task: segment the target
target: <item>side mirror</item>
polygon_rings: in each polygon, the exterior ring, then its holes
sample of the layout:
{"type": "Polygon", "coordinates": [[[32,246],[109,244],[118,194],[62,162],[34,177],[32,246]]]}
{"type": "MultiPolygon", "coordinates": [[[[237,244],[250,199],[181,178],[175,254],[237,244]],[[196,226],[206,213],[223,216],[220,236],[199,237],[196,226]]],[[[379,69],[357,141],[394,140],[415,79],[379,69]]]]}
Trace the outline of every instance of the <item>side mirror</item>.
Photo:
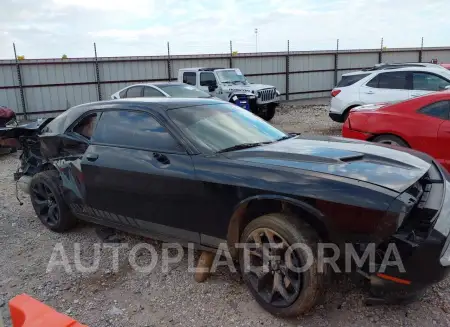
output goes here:
{"type": "Polygon", "coordinates": [[[443,88],[446,90],[450,90],[450,85],[448,85],[443,88]]]}
{"type": "Polygon", "coordinates": [[[215,91],[215,88],[216,90],[218,86],[216,85],[218,84],[212,84],[208,86],[208,91],[211,92],[215,91]]]}
{"type": "Polygon", "coordinates": [[[445,85],[447,86],[439,86],[439,90],[441,91],[446,90],[450,90],[450,85],[445,85]]]}

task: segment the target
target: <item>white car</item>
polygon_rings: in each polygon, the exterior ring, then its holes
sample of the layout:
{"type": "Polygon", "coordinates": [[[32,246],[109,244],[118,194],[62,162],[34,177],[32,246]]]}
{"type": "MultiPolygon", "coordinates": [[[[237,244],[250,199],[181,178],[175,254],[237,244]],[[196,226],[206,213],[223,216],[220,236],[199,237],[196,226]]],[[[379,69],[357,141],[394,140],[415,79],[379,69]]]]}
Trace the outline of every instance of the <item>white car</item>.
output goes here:
{"type": "Polygon", "coordinates": [[[186,98],[213,98],[209,93],[200,90],[190,85],[182,83],[164,82],[157,82],[159,83],[138,84],[132,85],[122,89],[112,95],[111,99],[131,98],[144,97],[163,97],[186,98]]]}
{"type": "Polygon", "coordinates": [[[337,122],[344,122],[348,116],[351,109],[361,105],[377,103],[393,103],[424,95],[429,93],[450,88],[450,72],[441,66],[428,63],[407,63],[405,64],[385,64],[377,65],[370,69],[344,74],[336,87],[332,90],[331,95],[332,96],[329,113],[330,118],[337,122]]]}

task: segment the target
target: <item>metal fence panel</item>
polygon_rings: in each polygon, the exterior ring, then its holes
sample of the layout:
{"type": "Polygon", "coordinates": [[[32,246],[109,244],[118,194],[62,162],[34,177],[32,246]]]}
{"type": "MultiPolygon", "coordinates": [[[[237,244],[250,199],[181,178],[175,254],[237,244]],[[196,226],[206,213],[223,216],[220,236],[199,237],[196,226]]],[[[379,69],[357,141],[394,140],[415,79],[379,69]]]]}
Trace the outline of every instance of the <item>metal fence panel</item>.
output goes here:
{"type": "Polygon", "coordinates": [[[357,69],[362,68],[368,68],[373,66],[379,62],[378,53],[363,53],[347,54],[339,54],[338,59],[338,68],[341,69],[353,68],[357,69]]]}
{"type": "Polygon", "coordinates": [[[434,59],[438,59],[439,64],[440,63],[450,63],[450,51],[446,51],[442,50],[438,51],[429,51],[425,50],[423,51],[422,60],[424,62],[430,62],[434,59]]]}
{"type": "Polygon", "coordinates": [[[300,71],[323,70],[328,70],[334,69],[334,54],[328,54],[324,55],[311,55],[291,56],[289,65],[291,72],[300,71]]]}
{"type": "Polygon", "coordinates": [[[308,92],[315,93],[315,91],[331,90],[333,87],[334,72],[315,72],[313,73],[299,73],[291,74],[290,79],[290,86],[289,84],[290,93],[294,94],[299,92],[303,92],[308,93],[308,92]]]}
{"type": "Polygon", "coordinates": [[[418,62],[419,60],[419,51],[411,51],[399,52],[395,51],[397,52],[383,52],[382,57],[382,61],[388,63],[393,63],[412,62],[418,62]]]}
{"type": "Polygon", "coordinates": [[[3,105],[8,107],[15,111],[17,113],[21,113],[22,111],[20,96],[20,92],[18,88],[16,89],[8,89],[0,90],[0,105],[3,105]]]}
{"type": "Polygon", "coordinates": [[[258,74],[265,74],[285,72],[286,68],[286,62],[285,57],[279,56],[275,57],[259,57],[241,58],[237,57],[233,59],[233,66],[240,69],[245,75],[258,74]]]}
{"type": "MultiPolygon", "coordinates": [[[[136,83],[159,80],[168,80],[169,65],[172,79],[176,79],[180,68],[203,67],[236,67],[241,69],[251,82],[276,86],[281,93],[286,93],[286,83],[289,78],[290,100],[327,96],[335,83],[335,75],[338,81],[344,73],[372,66],[380,61],[380,49],[363,49],[361,50],[339,50],[335,68],[336,51],[311,51],[279,52],[231,55],[227,54],[209,55],[157,56],[133,57],[113,57],[97,58],[99,74],[97,79],[96,58],[53,59],[29,60],[19,61],[26,108],[31,117],[35,117],[34,113],[51,112],[41,115],[56,115],[56,111],[83,103],[95,101],[99,98],[99,90],[103,100],[109,99],[112,94],[124,87],[136,83]],[[289,76],[286,75],[286,59],[289,54],[289,76]]],[[[18,114],[22,113],[22,107],[17,67],[15,60],[2,60],[0,64],[0,104],[12,107],[18,114]]],[[[389,49],[382,52],[381,57],[382,62],[417,62],[422,50],[422,62],[429,62],[434,58],[441,62],[450,62],[450,48],[417,48],[389,49]]]]}
{"type": "Polygon", "coordinates": [[[0,66],[0,87],[3,86],[18,86],[19,84],[17,74],[17,70],[15,65],[6,65],[4,66],[0,66]]]}

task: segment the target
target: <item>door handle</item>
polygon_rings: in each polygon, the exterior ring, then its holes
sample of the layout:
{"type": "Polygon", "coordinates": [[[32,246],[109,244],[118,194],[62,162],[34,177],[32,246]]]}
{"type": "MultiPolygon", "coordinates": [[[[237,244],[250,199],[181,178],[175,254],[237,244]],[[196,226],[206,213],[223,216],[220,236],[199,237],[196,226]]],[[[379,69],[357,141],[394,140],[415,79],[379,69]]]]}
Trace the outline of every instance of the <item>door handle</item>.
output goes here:
{"type": "Polygon", "coordinates": [[[165,165],[171,164],[169,159],[166,155],[159,153],[154,152],[156,153],[153,153],[153,157],[159,162],[165,165]]]}
{"type": "Polygon", "coordinates": [[[372,91],[368,91],[364,93],[368,94],[374,94],[374,92],[372,91]]]}
{"type": "Polygon", "coordinates": [[[99,155],[96,153],[87,153],[86,155],[86,159],[89,161],[94,161],[98,159],[99,155]]]}

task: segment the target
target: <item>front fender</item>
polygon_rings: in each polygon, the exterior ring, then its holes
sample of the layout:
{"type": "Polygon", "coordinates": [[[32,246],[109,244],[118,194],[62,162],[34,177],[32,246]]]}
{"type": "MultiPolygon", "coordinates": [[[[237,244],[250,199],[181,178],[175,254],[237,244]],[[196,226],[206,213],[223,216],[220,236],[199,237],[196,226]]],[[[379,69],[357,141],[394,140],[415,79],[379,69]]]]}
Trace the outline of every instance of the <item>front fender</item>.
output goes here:
{"type": "Polygon", "coordinates": [[[240,201],[234,208],[234,212],[229,222],[227,237],[227,241],[232,257],[237,258],[237,252],[235,244],[239,242],[240,235],[245,226],[244,225],[247,211],[249,204],[253,201],[262,201],[271,200],[280,202],[283,210],[287,209],[285,205],[287,204],[300,209],[308,213],[315,221],[306,221],[315,227],[321,226],[321,229],[324,225],[325,218],[324,214],[309,204],[300,200],[281,195],[264,194],[260,195],[252,196],[240,201]]]}

